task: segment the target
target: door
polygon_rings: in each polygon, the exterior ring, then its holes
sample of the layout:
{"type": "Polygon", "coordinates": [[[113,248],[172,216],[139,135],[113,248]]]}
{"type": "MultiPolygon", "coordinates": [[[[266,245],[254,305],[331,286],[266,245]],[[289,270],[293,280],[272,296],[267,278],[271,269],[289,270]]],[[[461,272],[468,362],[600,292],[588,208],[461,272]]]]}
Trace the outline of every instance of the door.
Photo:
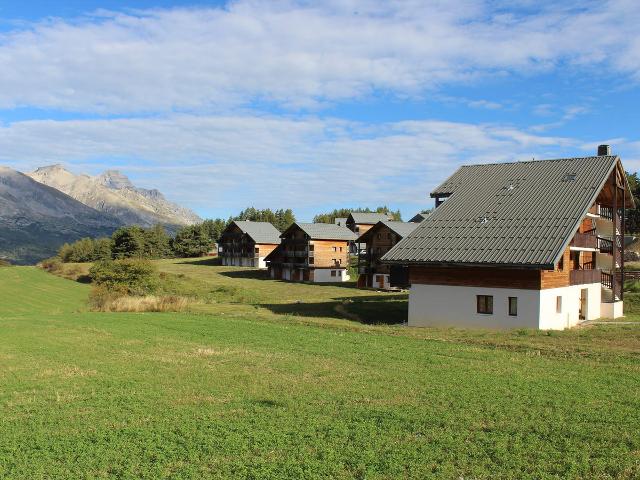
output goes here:
{"type": "Polygon", "coordinates": [[[579,312],[579,319],[584,321],[587,317],[588,295],[588,289],[581,289],[580,301],[579,312]]]}
{"type": "Polygon", "coordinates": [[[376,279],[380,289],[383,289],[384,287],[384,275],[377,275],[377,277],[376,279]]]}

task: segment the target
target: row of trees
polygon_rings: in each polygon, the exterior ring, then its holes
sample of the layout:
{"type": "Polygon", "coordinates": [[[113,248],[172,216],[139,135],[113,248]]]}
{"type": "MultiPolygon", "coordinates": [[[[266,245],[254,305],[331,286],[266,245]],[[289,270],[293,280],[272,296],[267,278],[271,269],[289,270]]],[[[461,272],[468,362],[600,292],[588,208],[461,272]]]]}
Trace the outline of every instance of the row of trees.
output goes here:
{"type": "Polygon", "coordinates": [[[118,259],[135,257],[140,258],[162,258],[171,255],[174,251],[173,241],[162,226],[158,225],[147,229],[137,226],[122,227],[114,232],[111,237],[94,239],[84,238],[70,244],[66,243],[58,250],[58,257],[64,262],[93,262],[103,260],[118,259]]]}
{"type": "Polygon", "coordinates": [[[296,220],[291,209],[282,210],[258,209],[251,207],[228,219],[210,219],[198,224],[183,227],[178,230],[172,239],[160,224],[150,228],[135,226],[123,227],[115,231],[110,238],[84,238],[73,243],[64,245],[59,249],[58,256],[64,262],[93,262],[112,259],[139,258],[154,259],[172,257],[196,257],[206,255],[214,248],[222,233],[231,221],[239,220],[262,221],[270,222],[282,232],[296,220]]]}
{"type": "Polygon", "coordinates": [[[360,207],[348,209],[344,208],[340,209],[334,209],[333,211],[316,215],[313,220],[314,223],[334,223],[336,218],[344,218],[348,217],[350,213],[354,212],[361,213],[383,213],[391,216],[394,221],[401,221],[402,219],[400,210],[392,211],[386,206],[376,207],[375,210],[360,207]]]}
{"type": "MultiPolygon", "coordinates": [[[[230,222],[240,220],[271,222],[281,233],[297,220],[291,209],[281,209],[273,211],[269,209],[258,209],[251,207],[228,219],[210,219],[198,224],[181,227],[172,238],[160,224],[150,228],[135,226],[123,227],[115,231],[111,237],[98,239],[84,238],[73,243],[64,245],[59,249],[58,256],[63,262],[92,262],[115,259],[136,258],[154,259],[172,257],[196,257],[205,255],[211,251],[230,222]]],[[[389,214],[396,220],[401,220],[400,211],[391,211],[386,205],[372,210],[368,208],[344,209],[337,209],[331,212],[314,216],[314,223],[333,223],[336,217],[346,217],[352,212],[384,213],[389,214]]]]}

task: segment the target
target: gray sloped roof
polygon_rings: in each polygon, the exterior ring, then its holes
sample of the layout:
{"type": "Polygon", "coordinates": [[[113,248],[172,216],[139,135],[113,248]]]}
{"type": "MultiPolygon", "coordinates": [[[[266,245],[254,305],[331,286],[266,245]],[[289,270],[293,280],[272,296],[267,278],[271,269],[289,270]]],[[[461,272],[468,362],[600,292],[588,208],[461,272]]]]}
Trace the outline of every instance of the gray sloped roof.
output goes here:
{"type": "Polygon", "coordinates": [[[382,222],[390,228],[396,233],[403,238],[410,234],[414,230],[418,227],[417,223],[394,221],[386,221],[382,222]]]}
{"type": "Polygon", "coordinates": [[[377,213],[369,213],[351,212],[350,216],[356,224],[375,224],[381,221],[385,221],[389,220],[389,216],[385,214],[377,213]]]}
{"type": "Polygon", "coordinates": [[[408,221],[414,223],[419,223],[425,219],[428,215],[428,213],[419,213],[417,214],[408,221]]]}
{"type": "Polygon", "coordinates": [[[347,218],[340,217],[336,217],[334,220],[334,224],[340,225],[344,225],[346,223],[347,219],[347,218]]]}
{"type": "Polygon", "coordinates": [[[525,266],[551,269],[569,241],[587,210],[594,201],[619,159],[615,156],[593,157],[463,166],[433,192],[432,196],[449,195],[448,199],[438,207],[407,236],[383,256],[383,261],[403,263],[436,263],[525,266]],[[575,179],[569,180],[574,173],[575,179]]]}
{"type": "Polygon", "coordinates": [[[296,225],[306,233],[311,239],[338,240],[343,240],[347,241],[356,240],[356,235],[350,230],[344,226],[334,224],[320,223],[296,223],[296,225]]]}
{"type": "Polygon", "coordinates": [[[361,235],[357,240],[358,243],[362,243],[366,242],[369,236],[373,235],[380,225],[385,225],[397,234],[402,238],[406,237],[410,233],[417,228],[418,224],[416,223],[405,222],[395,221],[380,221],[370,229],[366,232],[361,235]]]}
{"type": "Polygon", "coordinates": [[[280,233],[271,223],[267,222],[241,221],[235,221],[234,223],[239,227],[241,231],[251,237],[255,243],[266,244],[280,244],[280,233]]]}

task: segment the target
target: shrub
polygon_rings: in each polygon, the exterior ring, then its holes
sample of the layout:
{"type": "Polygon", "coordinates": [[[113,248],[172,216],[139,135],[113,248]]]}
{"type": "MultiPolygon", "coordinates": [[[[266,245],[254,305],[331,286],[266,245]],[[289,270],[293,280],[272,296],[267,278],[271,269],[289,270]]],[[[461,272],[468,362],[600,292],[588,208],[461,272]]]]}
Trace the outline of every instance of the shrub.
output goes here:
{"type": "Polygon", "coordinates": [[[38,267],[50,273],[56,274],[61,272],[63,269],[63,264],[61,259],[57,257],[52,257],[41,261],[38,265],[38,267]]]}
{"type": "Polygon", "coordinates": [[[0,268],[3,267],[8,267],[12,266],[10,262],[8,260],[4,259],[0,259],[0,268]]]}
{"type": "Polygon", "coordinates": [[[94,264],[90,270],[89,274],[95,284],[113,292],[139,296],[154,293],[158,287],[158,277],[156,269],[149,261],[137,259],[122,259],[124,260],[106,261],[101,261],[94,264]]]}

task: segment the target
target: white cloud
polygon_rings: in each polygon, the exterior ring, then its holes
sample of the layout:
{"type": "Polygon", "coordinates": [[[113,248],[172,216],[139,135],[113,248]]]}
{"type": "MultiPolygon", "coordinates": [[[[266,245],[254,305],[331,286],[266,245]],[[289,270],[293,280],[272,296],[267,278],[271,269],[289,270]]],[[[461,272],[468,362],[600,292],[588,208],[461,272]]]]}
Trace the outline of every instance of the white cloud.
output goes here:
{"type": "Polygon", "coordinates": [[[376,90],[401,95],[421,95],[445,83],[467,81],[481,75],[536,72],[560,66],[564,68],[598,65],[640,78],[640,5],[634,0],[589,3],[590,9],[562,6],[527,7],[532,16],[491,10],[495,3],[472,0],[460,2],[420,1],[378,2],[350,2],[336,1],[304,3],[240,0],[222,8],[151,10],[128,14],[104,12],[71,21],[54,19],[0,35],[0,107],[27,106],[108,113],[157,112],[173,110],[208,111],[259,101],[295,108],[365,96],[376,90]]]}
{"type": "Polygon", "coordinates": [[[405,121],[374,126],[335,119],[234,116],[222,117],[183,115],[172,115],[163,118],[70,121],[23,121],[0,127],[0,161],[20,170],[29,170],[45,164],[61,162],[78,172],[95,173],[105,168],[121,168],[143,186],[155,187],[201,212],[234,211],[249,205],[277,207],[294,206],[298,212],[321,211],[333,202],[342,205],[427,205],[428,190],[449,175],[459,164],[529,159],[575,152],[580,145],[572,139],[535,135],[507,126],[487,124],[478,125],[437,121],[405,121]]]}

